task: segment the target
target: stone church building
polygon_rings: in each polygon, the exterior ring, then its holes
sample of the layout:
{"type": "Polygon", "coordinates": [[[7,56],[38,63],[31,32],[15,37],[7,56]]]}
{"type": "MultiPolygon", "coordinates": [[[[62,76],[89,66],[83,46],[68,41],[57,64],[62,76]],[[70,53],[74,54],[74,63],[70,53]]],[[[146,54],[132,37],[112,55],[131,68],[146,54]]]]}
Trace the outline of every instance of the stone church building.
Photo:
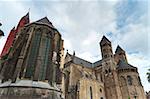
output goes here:
{"type": "Polygon", "coordinates": [[[59,32],[48,19],[47,16],[41,19],[34,22],[30,22],[29,13],[22,17],[17,26],[11,30],[1,54],[0,59],[0,99],[146,99],[145,96],[143,87],[141,83],[137,68],[129,64],[127,60],[125,51],[119,46],[115,49],[117,50],[113,54],[111,42],[104,36],[100,42],[100,47],[102,55],[102,59],[94,63],[89,62],[76,56],[74,51],[72,55],[67,52],[64,57],[64,41],[61,36],[59,32]]]}
{"type": "Polygon", "coordinates": [[[65,99],[146,99],[144,92],[144,90],[140,80],[137,67],[135,67],[129,64],[127,60],[125,51],[119,46],[117,46],[115,53],[116,54],[113,54],[111,42],[104,36],[103,36],[101,41],[99,42],[102,55],[102,59],[94,63],[89,62],[76,56],[74,51],[73,55],[72,55],[67,52],[65,59],[64,70],[63,68],[64,78],[63,77],[64,84],[63,82],[64,89],[65,99]]]}
{"type": "Polygon", "coordinates": [[[46,17],[43,18],[34,22],[30,22],[29,19],[29,13],[28,13],[23,17],[22,17],[17,27],[15,29],[15,27],[11,30],[4,47],[1,55],[0,74],[0,99],[60,99],[62,98],[61,93],[62,95],[60,84],[61,86],[61,72],[60,68],[61,64],[61,60],[63,55],[64,50],[63,45],[63,38],[62,40],[61,35],[59,32],[46,17]]]}

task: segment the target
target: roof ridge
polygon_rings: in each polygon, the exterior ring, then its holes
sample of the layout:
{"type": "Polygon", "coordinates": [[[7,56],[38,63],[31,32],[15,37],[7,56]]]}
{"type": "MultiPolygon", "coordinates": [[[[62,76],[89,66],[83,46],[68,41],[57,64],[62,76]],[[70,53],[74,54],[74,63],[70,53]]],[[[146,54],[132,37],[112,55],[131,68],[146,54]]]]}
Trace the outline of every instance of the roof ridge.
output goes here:
{"type": "Polygon", "coordinates": [[[137,67],[135,67],[123,60],[119,60],[118,64],[116,65],[118,65],[118,69],[122,69],[133,68],[135,69],[137,67]]]}
{"type": "Polygon", "coordinates": [[[53,22],[50,22],[47,16],[46,16],[34,22],[45,24],[49,25],[53,27],[54,27],[52,23],[53,22]]]}
{"type": "Polygon", "coordinates": [[[82,58],[75,56],[77,58],[83,60],[92,64],[93,63],[82,58]]]}
{"type": "MultiPolygon", "coordinates": [[[[94,63],[99,62],[102,60],[94,61],[96,62],[91,62],[82,58],[81,58],[77,56],[74,57],[82,60],[83,60],[92,64],[96,64],[94,63]]],[[[74,56],[69,53],[68,54],[72,56],[74,56]]]]}

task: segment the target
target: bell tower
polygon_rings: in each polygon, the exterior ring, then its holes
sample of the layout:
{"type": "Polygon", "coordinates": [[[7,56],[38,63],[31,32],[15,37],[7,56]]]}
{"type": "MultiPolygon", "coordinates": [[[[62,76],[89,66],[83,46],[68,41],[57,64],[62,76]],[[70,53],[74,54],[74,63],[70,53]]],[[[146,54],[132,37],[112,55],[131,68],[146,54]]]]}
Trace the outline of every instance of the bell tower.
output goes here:
{"type": "Polygon", "coordinates": [[[126,54],[124,50],[118,45],[116,49],[114,57],[115,57],[115,61],[118,65],[119,60],[123,60],[123,61],[127,62],[126,54]]]}
{"type": "Polygon", "coordinates": [[[114,63],[115,62],[114,59],[114,55],[113,54],[111,42],[104,36],[103,35],[101,42],[100,40],[100,45],[101,49],[102,59],[103,63],[101,63],[105,66],[103,67],[105,72],[109,72],[116,69],[116,67],[114,63]]]}
{"type": "Polygon", "coordinates": [[[101,42],[100,40],[100,44],[102,56],[103,59],[108,58],[113,56],[112,48],[111,43],[105,36],[103,36],[101,42]]]}
{"type": "Polygon", "coordinates": [[[116,70],[116,66],[113,53],[112,48],[111,42],[104,36],[103,36],[101,41],[100,42],[101,51],[102,57],[102,69],[104,81],[104,85],[106,94],[106,98],[109,99],[122,99],[121,94],[121,93],[118,80],[118,76],[116,70]]]}

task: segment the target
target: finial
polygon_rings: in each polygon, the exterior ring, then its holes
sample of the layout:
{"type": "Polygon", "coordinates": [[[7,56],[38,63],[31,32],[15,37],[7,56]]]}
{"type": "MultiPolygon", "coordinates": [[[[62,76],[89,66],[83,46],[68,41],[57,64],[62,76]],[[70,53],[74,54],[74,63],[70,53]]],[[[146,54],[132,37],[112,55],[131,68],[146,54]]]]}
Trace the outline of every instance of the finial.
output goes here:
{"type": "Polygon", "coordinates": [[[29,13],[30,11],[30,7],[28,11],[29,13]]]}
{"type": "Polygon", "coordinates": [[[73,51],[73,56],[75,56],[75,51],[73,51]]]}

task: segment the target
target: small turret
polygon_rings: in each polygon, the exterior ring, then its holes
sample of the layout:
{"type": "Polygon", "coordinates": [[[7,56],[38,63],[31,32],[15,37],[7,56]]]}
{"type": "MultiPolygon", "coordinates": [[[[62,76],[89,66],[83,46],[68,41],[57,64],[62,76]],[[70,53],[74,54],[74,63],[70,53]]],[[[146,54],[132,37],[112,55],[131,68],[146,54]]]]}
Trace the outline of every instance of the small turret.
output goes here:
{"type": "Polygon", "coordinates": [[[127,62],[126,54],[124,50],[118,45],[115,52],[115,60],[118,64],[119,60],[125,60],[123,61],[127,62]]]}
{"type": "Polygon", "coordinates": [[[103,59],[106,58],[112,57],[113,55],[111,43],[105,36],[103,36],[101,42],[100,40],[100,44],[102,56],[103,59]]]}

